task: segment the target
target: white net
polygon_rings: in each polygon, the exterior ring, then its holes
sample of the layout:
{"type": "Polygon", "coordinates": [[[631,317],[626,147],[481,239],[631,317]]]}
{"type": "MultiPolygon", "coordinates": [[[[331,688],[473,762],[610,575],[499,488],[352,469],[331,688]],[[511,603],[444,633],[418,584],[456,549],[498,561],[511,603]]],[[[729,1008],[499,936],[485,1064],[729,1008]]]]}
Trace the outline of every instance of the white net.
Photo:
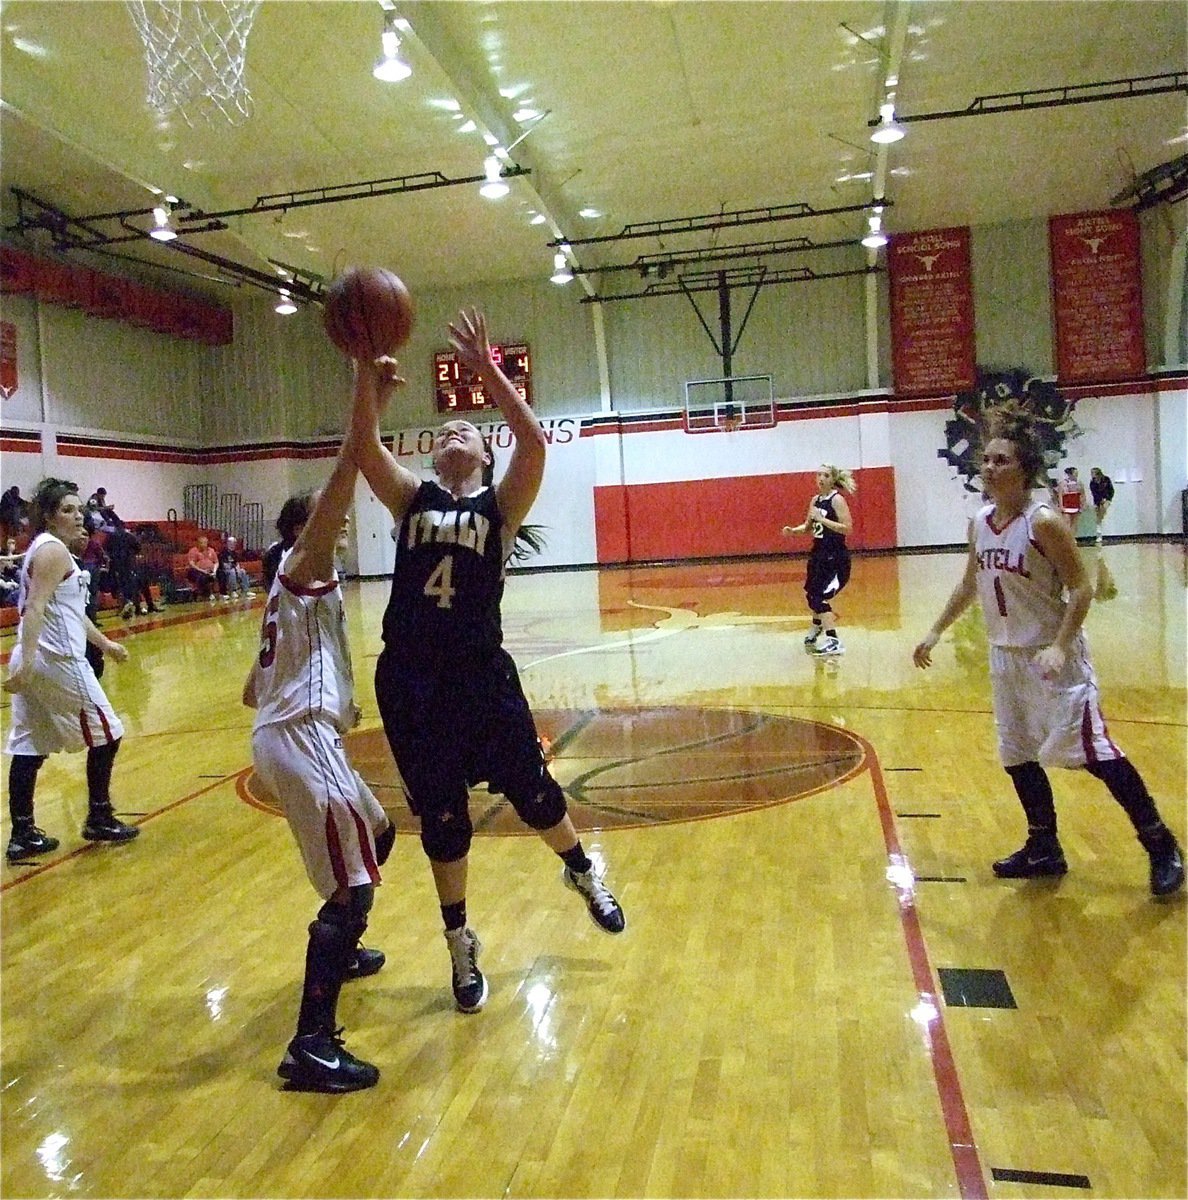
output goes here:
{"type": "Polygon", "coordinates": [[[163,121],[176,114],[192,128],[198,117],[210,122],[218,113],[233,125],[251,116],[252,99],[244,75],[248,37],[261,0],[124,0],[143,44],[147,70],[147,102],[163,121]]]}

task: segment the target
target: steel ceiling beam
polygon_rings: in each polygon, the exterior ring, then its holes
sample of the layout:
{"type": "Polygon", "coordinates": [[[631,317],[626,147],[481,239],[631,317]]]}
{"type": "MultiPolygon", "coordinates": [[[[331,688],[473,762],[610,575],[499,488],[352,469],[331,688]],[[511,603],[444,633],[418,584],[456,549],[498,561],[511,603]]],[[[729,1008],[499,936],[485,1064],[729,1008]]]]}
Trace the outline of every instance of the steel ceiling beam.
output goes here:
{"type": "MultiPolygon", "coordinates": [[[[1155,75],[1112,80],[1086,84],[1011,92],[977,97],[966,108],[913,114],[907,114],[896,111],[895,120],[901,124],[1055,107],[1177,92],[1188,93],[1188,72],[1170,72],[1155,75]]],[[[868,127],[878,126],[880,118],[868,120],[868,127]]]]}
{"type": "Polygon", "coordinates": [[[807,267],[796,267],[773,271],[760,266],[752,268],[736,268],[725,271],[696,272],[685,276],[678,275],[671,282],[661,281],[636,292],[584,297],[580,303],[605,303],[635,299],[649,299],[658,297],[719,290],[724,275],[726,286],[736,288],[810,282],[827,279],[867,275],[880,272],[880,268],[871,266],[837,271],[817,272],[807,267]]]}
{"type": "MultiPolygon", "coordinates": [[[[818,209],[803,203],[730,211],[628,225],[618,234],[606,235],[575,239],[560,238],[547,244],[551,247],[589,245],[701,232],[708,232],[748,225],[776,223],[787,220],[869,211],[871,202],[818,209]]],[[[892,201],[879,201],[890,208],[892,201]]]]}

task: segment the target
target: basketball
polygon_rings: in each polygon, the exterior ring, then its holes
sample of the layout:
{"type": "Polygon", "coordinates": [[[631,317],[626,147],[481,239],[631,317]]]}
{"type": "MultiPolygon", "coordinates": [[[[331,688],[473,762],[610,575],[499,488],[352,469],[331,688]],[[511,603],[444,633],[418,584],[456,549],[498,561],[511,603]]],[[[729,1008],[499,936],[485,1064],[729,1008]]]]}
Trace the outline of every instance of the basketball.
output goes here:
{"type": "Polygon", "coordinates": [[[356,267],[348,269],[331,283],[324,296],[323,324],[330,340],[349,357],[368,360],[392,353],[407,342],[414,323],[414,307],[410,293],[400,278],[392,272],[383,268],[356,267]]]}

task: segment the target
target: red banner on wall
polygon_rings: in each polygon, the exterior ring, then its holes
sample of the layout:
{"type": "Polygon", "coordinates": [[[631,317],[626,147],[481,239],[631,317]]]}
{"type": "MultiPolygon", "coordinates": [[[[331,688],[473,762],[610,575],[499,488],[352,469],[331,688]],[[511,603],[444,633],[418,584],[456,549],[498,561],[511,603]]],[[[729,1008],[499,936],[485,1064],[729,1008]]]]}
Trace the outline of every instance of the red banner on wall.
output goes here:
{"type": "Polygon", "coordinates": [[[17,329],[14,323],[0,321],[0,398],[7,400],[15,394],[19,385],[17,350],[17,329]]]}
{"type": "Polygon", "coordinates": [[[121,320],[162,333],[215,346],[232,344],[233,336],[233,316],[231,310],[173,293],[160,292],[128,279],[103,275],[87,268],[60,261],[41,259],[16,248],[0,244],[0,294],[32,293],[41,302],[81,309],[91,316],[121,320]]]}
{"type": "Polygon", "coordinates": [[[891,236],[888,251],[893,372],[895,393],[903,397],[933,396],[960,392],[974,387],[976,366],[969,227],[956,227],[891,236]]]}
{"type": "Polygon", "coordinates": [[[1059,215],[1049,218],[1052,301],[1055,330],[1057,372],[1059,382],[1092,382],[1135,378],[1145,372],[1139,230],[1137,215],[1131,209],[1059,215]]]}

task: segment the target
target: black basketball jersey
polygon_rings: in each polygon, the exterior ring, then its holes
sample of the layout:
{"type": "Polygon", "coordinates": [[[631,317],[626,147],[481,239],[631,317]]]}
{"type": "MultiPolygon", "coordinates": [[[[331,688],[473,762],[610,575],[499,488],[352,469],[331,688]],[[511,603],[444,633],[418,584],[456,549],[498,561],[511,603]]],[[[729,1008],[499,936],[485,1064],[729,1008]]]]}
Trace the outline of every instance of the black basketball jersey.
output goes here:
{"type": "Polygon", "coordinates": [[[503,645],[500,608],[504,583],[503,524],[494,489],[488,486],[472,495],[456,499],[435,481],[423,481],[400,525],[396,546],[391,595],[383,620],[383,641],[401,661],[429,665],[464,664],[503,645]]]}
{"type": "MultiPolygon", "coordinates": [[[[846,539],[843,533],[827,528],[817,521],[812,519],[811,524],[812,536],[823,553],[845,550],[846,546],[846,539]]],[[[814,499],[813,506],[824,510],[827,518],[834,521],[838,519],[834,501],[838,494],[836,489],[826,495],[817,495],[814,499]]]]}

